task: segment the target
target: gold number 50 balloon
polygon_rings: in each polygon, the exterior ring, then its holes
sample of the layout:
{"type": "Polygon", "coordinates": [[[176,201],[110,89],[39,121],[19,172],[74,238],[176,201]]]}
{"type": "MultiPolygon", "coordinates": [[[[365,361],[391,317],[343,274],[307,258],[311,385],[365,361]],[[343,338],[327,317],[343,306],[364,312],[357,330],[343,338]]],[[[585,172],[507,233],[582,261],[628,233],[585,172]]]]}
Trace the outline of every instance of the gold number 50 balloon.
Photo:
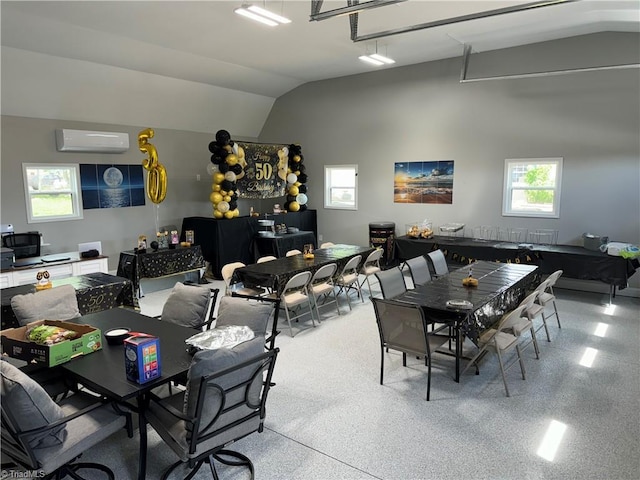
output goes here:
{"type": "Polygon", "coordinates": [[[165,199],[167,190],[167,174],[164,166],[158,162],[158,157],[155,145],[148,143],[148,139],[154,137],[154,129],[148,128],[138,133],[138,143],[140,151],[149,155],[149,157],[143,160],[142,165],[148,171],[147,182],[147,194],[151,201],[157,204],[161,203],[165,199]]]}

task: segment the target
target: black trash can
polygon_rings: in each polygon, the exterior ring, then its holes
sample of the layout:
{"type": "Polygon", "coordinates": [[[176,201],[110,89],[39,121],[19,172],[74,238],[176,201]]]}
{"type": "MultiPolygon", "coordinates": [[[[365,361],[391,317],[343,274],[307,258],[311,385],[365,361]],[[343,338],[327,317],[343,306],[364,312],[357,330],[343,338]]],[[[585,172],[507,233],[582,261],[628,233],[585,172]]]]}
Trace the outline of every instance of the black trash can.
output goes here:
{"type": "Polygon", "coordinates": [[[371,246],[377,248],[379,247],[383,249],[383,254],[380,261],[381,266],[385,266],[393,263],[394,257],[395,222],[375,222],[373,223],[369,223],[369,241],[371,246]]]}

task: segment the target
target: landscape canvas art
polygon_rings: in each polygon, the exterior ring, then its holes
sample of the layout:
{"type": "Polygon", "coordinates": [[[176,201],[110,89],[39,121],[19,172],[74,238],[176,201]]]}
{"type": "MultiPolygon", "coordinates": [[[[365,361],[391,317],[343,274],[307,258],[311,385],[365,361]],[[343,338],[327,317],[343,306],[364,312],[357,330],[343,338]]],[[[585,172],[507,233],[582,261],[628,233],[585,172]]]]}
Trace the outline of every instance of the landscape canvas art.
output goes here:
{"type": "Polygon", "coordinates": [[[452,204],[453,196],[454,161],[449,160],[435,161],[399,162],[395,164],[394,179],[394,203],[441,204],[452,204]]]}
{"type": "Polygon", "coordinates": [[[80,164],[80,173],[83,204],[84,209],[129,207],[145,205],[145,193],[143,167],[139,165],[116,165],[80,164]]]}

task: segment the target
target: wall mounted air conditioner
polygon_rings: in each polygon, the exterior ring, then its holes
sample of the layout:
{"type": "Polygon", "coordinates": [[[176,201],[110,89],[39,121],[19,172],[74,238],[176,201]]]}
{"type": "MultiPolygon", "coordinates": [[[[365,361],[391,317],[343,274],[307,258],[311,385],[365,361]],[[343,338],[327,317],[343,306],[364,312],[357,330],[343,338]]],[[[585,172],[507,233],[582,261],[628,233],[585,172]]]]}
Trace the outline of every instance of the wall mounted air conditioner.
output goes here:
{"type": "Polygon", "coordinates": [[[91,152],[114,153],[121,153],[129,150],[129,135],[125,133],[77,130],[65,129],[55,129],[57,150],[63,152],[91,152]]]}

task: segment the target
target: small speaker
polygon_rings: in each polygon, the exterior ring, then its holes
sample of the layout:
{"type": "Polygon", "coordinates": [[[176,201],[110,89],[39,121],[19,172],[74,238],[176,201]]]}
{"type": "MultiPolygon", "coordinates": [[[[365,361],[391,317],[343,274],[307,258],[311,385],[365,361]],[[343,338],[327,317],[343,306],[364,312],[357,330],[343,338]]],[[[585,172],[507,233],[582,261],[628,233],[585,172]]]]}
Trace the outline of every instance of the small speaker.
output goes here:
{"type": "Polygon", "coordinates": [[[80,253],[81,258],[94,258],[99,256],[100,254],[98,250],[94,249],[89,249],[91,250],[85,251],[80,253]]]}

